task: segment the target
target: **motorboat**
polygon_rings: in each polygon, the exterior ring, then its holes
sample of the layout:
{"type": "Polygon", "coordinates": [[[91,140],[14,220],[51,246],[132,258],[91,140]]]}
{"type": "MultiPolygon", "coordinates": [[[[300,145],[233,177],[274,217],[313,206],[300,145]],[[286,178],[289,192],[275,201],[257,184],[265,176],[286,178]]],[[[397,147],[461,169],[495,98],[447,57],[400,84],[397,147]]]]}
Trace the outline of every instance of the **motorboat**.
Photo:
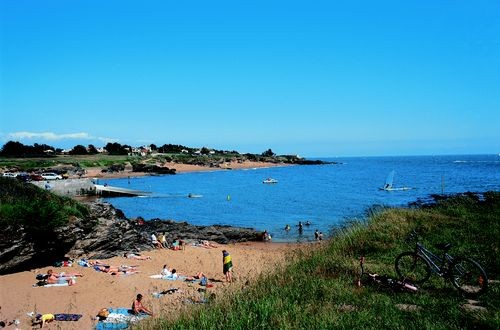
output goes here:
{"type": "Polygon", "coordinates": [[[262,183],[267,184],[274,184],[278,183],[278,180],[272,178],[268,178],[262,181],[264,182],[262,183]]]}

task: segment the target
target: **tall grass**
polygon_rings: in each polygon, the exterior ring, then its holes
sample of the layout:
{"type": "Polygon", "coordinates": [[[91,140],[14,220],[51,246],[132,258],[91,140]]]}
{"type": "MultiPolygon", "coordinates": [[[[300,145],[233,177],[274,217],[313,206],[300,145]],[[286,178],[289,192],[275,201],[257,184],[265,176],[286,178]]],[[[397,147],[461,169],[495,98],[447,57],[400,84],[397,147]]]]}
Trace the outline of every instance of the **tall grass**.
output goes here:
{"type": "Polygon", "coordinates": [[[35,237],[42,233],[50,233],[55,229],[68,223],[70,217],[74,216],[82,218],[89,214],[87,207],[67,197],[61,197],[39,188],[32,184],[21,182],[17,179],[0,177],[0,228],[4,231],[6,227],[15,228],[24,228],[25,232],[30,234],[35,237]]]}
{"type": "Polygon", "coordinates": [[[352,328],[375,329],[385,328],[396,329],[461,329],[465,328],[496,329],[500,327],[499,303],[500,298],[498,285],[493,284],[485,295],[481,296],[480,305],[487,309],[483,312],[468,312],[463,309],[465,298],[447,282],[435,276],[416,293],[394,292],[387,288],[367,284],[360,287],[353,285],[359,274],[358,258],[363,255],[367,258],[366,266],[369,272],[388,275],[396,277],[393,264],[395,257],[401,252],[412,248],[405,243],[405,236],[414,228],[419,232],[424,243],[429,246],[440,241],[448,241],[455,245],[451,253],[466,254],[478,260],[486,270],[491,278],[497,279],[500,271],[498,262],[500,193],[488,193],[483,196],[468,194],[442,200],[433,206],[416,209],[383,209],[372,213],[368,219],[336,230],[336,234],[328,243],[314,247],[306,247],[292,253],[288,258],[291,262],[277,269],[272,275],[260,278],[254,285],[248,286],[238,292],[228,293],[205,306],[194,307],[175,320],[166,319],[155,319],[139,325],[140,329],[343,329],[352,328]],[[415,305],[419,310],[410,312],[399,309],[398,304],[415,305]]]}

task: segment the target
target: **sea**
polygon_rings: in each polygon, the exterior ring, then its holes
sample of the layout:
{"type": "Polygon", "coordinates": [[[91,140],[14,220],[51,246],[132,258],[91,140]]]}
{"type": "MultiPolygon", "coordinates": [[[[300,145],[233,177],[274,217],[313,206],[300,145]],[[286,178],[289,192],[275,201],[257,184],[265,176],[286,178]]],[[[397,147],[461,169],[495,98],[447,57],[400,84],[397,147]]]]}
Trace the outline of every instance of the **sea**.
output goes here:
{"type": "Polygon", "coordinates": [[[150,195],[143,197],[112,197],[103,199],[124,212],[128,218],[142,217],[147,220],[157,218],[188,222],[195,225],[227,225],[253,228],[262,231],[267,230],[275,242],[296,242],[313,241],[315,229],[328,236],[331,231],[347,222],[364,219],[367,211],[375,207],[403,207],[414,201],[428,199],[433,194],[450,194],[468,192],[500,191],[500,154],[486,155],[407,156],[389,157],[340,157],[319,159],[335,164],[321,165],[309,165],[183,173],[172,175],[150,176],[100,180],[112,186],[148,191],[150,195]],[[401,191],[380,191],[391,171],[395,171],[393,187],[410,187],[413,189],[401,191]],[[268,178],[276,179],[278,183],[265,185],[262,181],[268,178]],[[302,233],[298,229],[298,222],[311,224],[304,226],[302,233]],[[284,230],[287,224],[292,228],[288,231],[284,230]]]}

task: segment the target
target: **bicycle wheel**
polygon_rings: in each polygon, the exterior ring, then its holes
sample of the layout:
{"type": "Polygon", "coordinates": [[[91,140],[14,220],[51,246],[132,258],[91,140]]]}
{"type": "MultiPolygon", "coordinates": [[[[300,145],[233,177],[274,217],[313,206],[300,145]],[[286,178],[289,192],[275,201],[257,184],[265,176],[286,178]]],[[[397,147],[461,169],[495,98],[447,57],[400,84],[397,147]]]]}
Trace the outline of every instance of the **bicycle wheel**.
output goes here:
{"type": "Polygon", "coordinates": [[[464,294],[469,295],[478,295],[487,291],[488,283],[488,279],[486,273],[480,265],[475,261],[469,258],[463,257],[457,257],[450,266],[450,279],[455,287],[464,294]]]}
{"type": "Polygon", "coordinates": [[[431,275],[431,268],[428,262],[419,255],[412,252],[404,252],[397,256],[395,260],[395,268],[398,275],[402,280],[408,280],[415,284],[420,284],[428,280],[431,275]]]}

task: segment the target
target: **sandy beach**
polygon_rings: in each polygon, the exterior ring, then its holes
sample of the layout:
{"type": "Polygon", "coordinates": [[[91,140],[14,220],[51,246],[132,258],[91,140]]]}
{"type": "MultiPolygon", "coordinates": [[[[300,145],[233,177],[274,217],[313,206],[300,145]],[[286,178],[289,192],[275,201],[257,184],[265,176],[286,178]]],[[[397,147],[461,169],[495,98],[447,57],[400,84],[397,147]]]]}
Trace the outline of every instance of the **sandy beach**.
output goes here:
{"type": "MultiPolygon", "coordinates": [[[[231,170],[246,169],[252,169],[289,166],[294,166],[290,164],[248,161],[240,162],[233,161],[222,164],[221,167],[212,167],[196,165],[173,163],[164,163],[160,165],[171,169],[175,169],[177,173],[211,171],[231,170]]],[[[90,168],[86,168],[86,178],[111,178],[136,177],[150,175],[149,173],[141,172],[132,172],[128,167],[125,171],[110,173],[102,173],[102,167],[94,167],[90,168]]]]}
{"type": "MultiPolygon", "coordinates": [[[[178,280],[174,281],[149,278],[150,275],[159,274],[165,263],[170,269],[174,268],[182,275],[193,275],[198,272],[204,272],[214,286],[206,289],[209,293],[213,292],[218,296],[224,295],[224,291],[241,288],[248,281],[252,282],[259,274],[273,271],[273,264],[283,262],[287,251],[300,245],[289,244],[252,242],[224,245],[213,248],[205,248],[188,245],[185,250],[177,251],[165,249],[161,250],[145,251],[144,255],[152,256],[152,260],[135,260],[118,257],[104,260],[111,265],[138,265],[139,274],[115,276],[76,265],[69,267],[46,267],[18,273],[0,276],[0,319],[8,321],[17,320],[21,322],[17,329],[29,329],[31,324],[27,313],[61,313],[84,314],[78,322],[55,321],[48,324],[47,329],[91,329],[96,324],[94,318],[101,308],[110,307],[130,307],[135,296],[139,293],[144,295],[143,303],[157,315],[164,313],[172,316],[187,306],[192,306],[189,301],[200,299],[199,283],[190,283],[178,280]],[[72,272],[81,273],[84,277],[78,277],[76,285],[61,287],[33,287],[36,274],[44,274],[50,269],[59,272],[72,272]],[[226,284],[222,271],[222,252],[224,248],[232,255],[236,282],[226,284]],[[160,292],[172,288],[179,288],[178,292],[157,298],[153,296],[153,292],[160,292]]],[[[6,329],[16,327],[12,325],[6,329]]]]}
{"type": "MultiPolygon", "coordinates": [[[[31,329],[31,323],[27,313],[60,313],[83,314],[82,318],[76,322],[55,321],[46,325],[47,329],[92,329],[96,322],[94,317],[101,308],[116,307],[130,307],[133,300],[138,293],[144,294],[144,303],[157,315],[163,314],[174,315],[190,304],[189,301],[200,299],[199,284],[180,281],[172,281],[149,278],[150,275],[159,274],[164,264],[168,265],[169,269],[175,268],[179,274],[190,276],[201,271],[207,275],[213,285],[207,292],[213,292],[218,296],[223,295],[225,291],[241,288],[247,281],[253,281],[259,274],[274,270],[273,264],[283,262],[287,251],[299,246],[295,244],[289,244],[253,242],[225,245],[220,245],[216,248],[206,248],[187,245],[184,251],[162,250],[144,251],[144,255],[152,256],[152,260],[136,260],[119,257],[103,260],[107,264],[116,266],[125,265],[138,265],[139,274],[120,276],[114,276],[75,264],[71,267],[47,267],[6,275],[0,276],[0,320],[8,321],[19,320],[18,329],[31,329]],[[58,287],[34,287],[36,274],[46,274],[50,268],[56,272],[81,273],[84,277],[78,277],[74,286],[58,287]],[[232,255],[236,281],[230,284],[225,282],[222,270],[222,252],[224,248],[232,255]],[[178,287],[178,292],[157,298],[152,293],[178,287]]],[[[126,171],[115,173],[102,173],[100,168],[87,168],[86,178],[110,178],[143,176],[149,174],[126,171]]],[[[213,168],[202,166],[172,163],[163,165],[175,169],[178,173],[185,172],[223,170],[225,168],[213,168]]],[[[227,163],[225,167],[230,169],[262,168],[288,165],[248,161],[241,163],[227,163]]],[[[16,325],[11,325],[6,328],[16,329],[16,325]]]]}

